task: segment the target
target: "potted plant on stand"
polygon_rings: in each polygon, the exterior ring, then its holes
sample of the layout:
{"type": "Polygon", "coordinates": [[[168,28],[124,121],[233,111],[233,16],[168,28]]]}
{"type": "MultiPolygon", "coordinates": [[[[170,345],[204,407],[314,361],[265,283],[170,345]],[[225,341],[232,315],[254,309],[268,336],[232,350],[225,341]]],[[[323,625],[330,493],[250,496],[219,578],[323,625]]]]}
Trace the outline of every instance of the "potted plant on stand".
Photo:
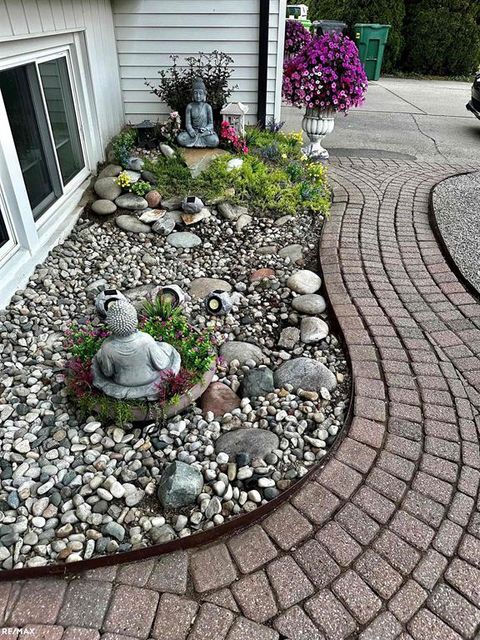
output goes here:
{"type": "Polygon", "coordinates": [[[324,160],[329,158],[328,151],[322,147],[323,138],[334,130],[334,116],[336,112],[348,113],[348,109],[362,105],[368,85],[368,81],[355,44],[350,38],[338,33],[327,33],[319,38],[315,37],[293,58],[284,63],[283,96],[289,104],[306,109],[302,124],[302,128],[309,138],[309,142],[303,149],[305,154],[312,158],[324,160]]]}

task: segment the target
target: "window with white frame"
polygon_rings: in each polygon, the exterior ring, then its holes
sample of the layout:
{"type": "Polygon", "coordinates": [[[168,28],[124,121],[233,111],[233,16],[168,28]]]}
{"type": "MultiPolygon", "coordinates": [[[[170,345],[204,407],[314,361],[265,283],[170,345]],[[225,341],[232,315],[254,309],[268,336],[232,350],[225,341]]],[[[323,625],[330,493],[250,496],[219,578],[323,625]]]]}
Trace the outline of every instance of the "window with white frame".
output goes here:
{"type": "Polygon", "coordinates": [[[0,70],[0,90],[34,219],[38,220],[49,207],[61,197],[70,181],[85,167],[85,163],[70,76],[67,54],[48,59],[34,61],[0,70]]]}

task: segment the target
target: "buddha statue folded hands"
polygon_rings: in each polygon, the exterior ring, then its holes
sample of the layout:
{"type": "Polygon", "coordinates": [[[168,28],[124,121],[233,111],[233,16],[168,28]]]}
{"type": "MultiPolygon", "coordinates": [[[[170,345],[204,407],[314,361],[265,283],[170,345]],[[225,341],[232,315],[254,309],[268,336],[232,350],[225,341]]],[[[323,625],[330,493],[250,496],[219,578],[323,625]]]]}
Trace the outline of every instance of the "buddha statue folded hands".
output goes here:
{"type": "Polygon", "coordinates": [[[218,136],[214,130],[213,113],[211,105],[206,102],[207,94],[205,84],[201,78],[197,78],[192,85],[192,97],[193,101],[188,104],[186,108],[185,121],[185,130],[180,132],[177,137],[177,141],[179,145],[184,147],[209,148],[214,148],[218,146],[219,142],[218,136]]]}

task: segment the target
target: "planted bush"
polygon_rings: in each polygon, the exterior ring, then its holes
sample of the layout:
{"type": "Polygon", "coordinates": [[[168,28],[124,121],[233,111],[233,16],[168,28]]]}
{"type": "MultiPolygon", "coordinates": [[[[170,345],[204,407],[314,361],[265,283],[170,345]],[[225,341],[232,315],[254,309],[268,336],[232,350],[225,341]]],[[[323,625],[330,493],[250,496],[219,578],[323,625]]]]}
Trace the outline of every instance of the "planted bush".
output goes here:
{"type": "Polygon", "coordinates": [[[285,44],[284,46],[285,58],[291,58],[298,54],[303,47],[311,41],[312,37],[311,33],[307,30],[301,22],[293,19],[286,20],[285,33],[285,44]]]}

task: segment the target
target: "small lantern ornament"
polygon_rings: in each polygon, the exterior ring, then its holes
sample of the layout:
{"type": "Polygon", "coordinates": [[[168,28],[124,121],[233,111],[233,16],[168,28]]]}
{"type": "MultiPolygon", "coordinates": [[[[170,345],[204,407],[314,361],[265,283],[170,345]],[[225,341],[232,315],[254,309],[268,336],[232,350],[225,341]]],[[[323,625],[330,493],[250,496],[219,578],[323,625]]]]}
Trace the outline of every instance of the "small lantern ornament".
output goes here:
{"type": "Polygon", "coordinates": [[[178,285],[172,284],[173,285],[168,285],[161,288],[158,295],[164,303],[170,304],[173,309],[183,305],[189,298],[188,294],[185,293],[178,285]]]}
{"type": "Polygon", "coordinates": [[[235,103],[228,103],[220,112],[223,118],[223,121],[234,127],[238,135],[243,137],[245,134],[245,117],[249,110],[249,107],[240,102],[235,103]]]}
{"type": "Polygon", "coordinates": [[[233,306],[231,299],[228,293],[222,290],[215,290],[208,295],[205,300],[205,306],[207,310],[210,314],[215,316],[224,315],[228,314],[231,310],[233,306]]]}
{"type": "Polygon", "coordinates": [[[138,145],[143,148],[148,149],[153,149],[156,145],[155,135],[155,131],[156,123],[149,120],[145,120],[133,127],[137,130],[138,145]]]}

